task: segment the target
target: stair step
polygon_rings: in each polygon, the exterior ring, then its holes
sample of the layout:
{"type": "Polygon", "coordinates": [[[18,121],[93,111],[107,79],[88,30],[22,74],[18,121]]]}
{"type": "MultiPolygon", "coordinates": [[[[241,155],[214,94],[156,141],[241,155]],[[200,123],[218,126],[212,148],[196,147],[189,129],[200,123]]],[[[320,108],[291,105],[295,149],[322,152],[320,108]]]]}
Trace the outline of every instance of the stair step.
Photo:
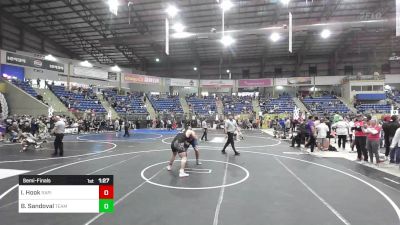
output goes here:
{"type": "Polygon", "coordinates": [[[115,119],[119,117],[120,117],[116,111],[114,109],[109,103],[109,102],[105,100],[101,94],[97,94],[97,98],[101,101],[100,102],[102,105],[107,111],[107,112],[111,111],[111,119],[115,119]]]}
{"type": "Polygon", "coordinates": [[[153,119],[157,117],[157,116],[154,108],[151,103],[149,98],[146,95],[145,98],[145,102],[146,108],[152,120],[153,119]]]}
{"type": "Polygon", "coordinates": [[[310,113],[306,106],[305,106],[303,102],[301,102],[299,98],[295,97],[292,98],[298,108],[300,108],[301,111],[305,112],[310,113]]]}
{"type": "Polygon", "coordinates": [[[217,107],[217,111],[219,115],[223,115],[224,113],[223,104],[221,100],[217,100],[216,103],[217,107]]]}
{"type": "Polygon", "coordinates": [[[345,104],[350,110],[351,111],[354,113],[357,113],[357,109],[355,108],[343,98],[341,97],[336,97],[345,104]]]}
{"type": "Polygon", "coordinates": [[[185,98],[183,97],[178,98],[180,99],[180,103],[184,112],[184,114],[188,115],[190,112],[189,106],[185,98]]]}
{"type": "Polygon", "coordinates": [[[256,113],[256,119],[259,119],[259,112],[261,112],[261,109],[258,99],[254,99],[252,100],[253,108],[253,109],[256,113]]]}
{"type": "Polygon", "coordinates": [[[49,106],[39,100],[31,95],[21,88],[14,84],[8,81],[4,80],[3,82],[7,91],[4,95],[7,101],[10,114],[29,114],[35,116],[43,115],[47,115],[49,106]]]}
{"type": "Polygon", "coordinates": [[[68,108],[56,97],[52,91],[48,89],[44,89],[34,88],[35,91],[43,97],[44,101],[48,103],[49,105],[53,107],[54,111],[53,113],[55,114],[59,114],[66,115],[73,118],[76,118],[74,114],[68,110],[68,108]]]}

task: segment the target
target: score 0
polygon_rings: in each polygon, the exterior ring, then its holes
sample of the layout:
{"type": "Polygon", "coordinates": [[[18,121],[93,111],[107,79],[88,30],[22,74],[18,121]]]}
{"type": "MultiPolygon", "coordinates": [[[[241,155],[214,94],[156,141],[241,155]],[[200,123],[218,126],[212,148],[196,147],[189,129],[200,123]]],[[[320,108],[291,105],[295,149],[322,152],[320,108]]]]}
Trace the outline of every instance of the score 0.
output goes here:
{"type": "MultiPolygon", "coordinates": [[[[114,202],[113,200],[114,196],[114,192],[113,185],[100,185],[99,188],[99,212],[113,212],[114,210],[114,202]]],[[[100,179],[109,179],[107,178],[99,178],[99,181],[100,183],[100,179]]]]}

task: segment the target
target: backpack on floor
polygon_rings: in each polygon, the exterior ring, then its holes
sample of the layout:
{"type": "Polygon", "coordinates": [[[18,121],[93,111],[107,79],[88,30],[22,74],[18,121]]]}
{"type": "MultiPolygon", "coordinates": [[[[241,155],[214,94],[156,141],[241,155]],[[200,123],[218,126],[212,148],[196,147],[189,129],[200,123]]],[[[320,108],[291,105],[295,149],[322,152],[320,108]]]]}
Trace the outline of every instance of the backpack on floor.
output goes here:
{"type": "Polygon", "coordinates": [[[335,147],[331,145],[329,145],[328,150],[331,151],[337,151],[336,147],[335,147]]]}

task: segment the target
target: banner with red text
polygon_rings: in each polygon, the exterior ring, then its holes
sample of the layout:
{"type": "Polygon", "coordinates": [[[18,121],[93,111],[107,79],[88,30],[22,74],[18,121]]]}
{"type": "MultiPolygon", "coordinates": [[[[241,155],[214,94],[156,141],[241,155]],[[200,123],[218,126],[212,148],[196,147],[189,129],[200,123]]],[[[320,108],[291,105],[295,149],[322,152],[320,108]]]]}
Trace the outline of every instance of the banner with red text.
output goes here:
{"type": "Polygon", "coordinates": [[[272,79],[241,79],[243,80],[239,80],[238,83],[240,88],[245,87],[269,87],[273,85],[272,79]]]}
{"type": "Polygon", "coordinates": [[[226,87],[233,88],[235,84],[235,80],[201,80],[200,82],[200,86],[203,87],[226,87]]]}
{"type": "Polygon", "coordinates": [[[128,83],[132,83],[147,84],[160,84],[161,82],[161,78],[159,77],[149,76],[145,75],[131,74],[125,74],[124,77],[124,81],[128,83]]]}
{"type": "Polygon", "coordinates": [[[287,78],[275,78],[275,86],[284,86],[288,85],[288,82],[287,78]]]}

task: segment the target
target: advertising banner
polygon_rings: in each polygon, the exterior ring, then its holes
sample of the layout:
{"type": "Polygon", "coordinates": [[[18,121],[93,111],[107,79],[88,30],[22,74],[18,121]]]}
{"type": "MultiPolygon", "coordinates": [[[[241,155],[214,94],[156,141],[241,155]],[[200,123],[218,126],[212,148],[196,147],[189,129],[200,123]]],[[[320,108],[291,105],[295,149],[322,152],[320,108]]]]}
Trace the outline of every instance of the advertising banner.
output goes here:
{"type": "Polygon", "coordinates": [[[124,77],[124,81],[130,83],[148,84],[159,84],[161,83],[161,79],[160,77],[156,77],[144,75],[132,74],[125,74],[124,77]]]}
{"type": "Polygon", "coordinates": [[[239,87],[269,87],[273,85],[272,79],[243,79],[238,81],[239,85],[239,87]]]}
{"type": "Polygon", "coordinates": [[[291,78],[287,78],[287,85],[309,85],[313,84],[312,79],[312,77],[293,77],[291,78]]]}
{"type": "Polygon", "coordinates": [[[10,65],[2,64],[0,68],[1,77],[5,77],[7,79],[11,79],[15,78],[20,80],[24,80],[25,76],[25,72],[24,67],[14,66],[10,65]]]}
{"type": "Polygon", "coordinates": [[[275,81],[275,86],[283,86],[288,85],[288,81],[287,78],[276,78],[275,81]]]}
{"type": "Polygon", "coordinates": [[[106,80],[108,79],[108,72],[100,69],[84,67],[74,66],[74,75],[76,75],[82,77],[87,77],[99,79],[106,80]]]}
{"type": "Polygon", "coordinates": [[[219,88],[217,87],[233,88],[235,83],[235,80],[201,80],[200,82],[200,86],[203,87],[214,87],[219,88]]]}
{"type": "Polygon", "coordinates": [[[198,85],[198,80],[190,79],[176,79],[172,78],[168,80],[170,80],[170,86],[183,87],[197,87],[198,85]]]}
{"type": "Polygon", "coordinates": [[[59,76],[61,73],[54,71],[49,71],[41,69],[26,67],[25,70],[26,78],[34,79],[39,78],[43,80],[58,80],[59,76]]]}
{"type": "Polygon", "coordinates": [[[9,52],[6,52],[6,63],[9,63],[23,66],[37,68],[54,71],[64,73],[64,64],[45,60],[31,57],[17,54],[9,52]]]}
{"type": "Polygon", "coordinates": [[[78,132],[78,128],[76,127],[71,127],[69,128],[65,128],[65,134],[77,134],[78,132]]]}

